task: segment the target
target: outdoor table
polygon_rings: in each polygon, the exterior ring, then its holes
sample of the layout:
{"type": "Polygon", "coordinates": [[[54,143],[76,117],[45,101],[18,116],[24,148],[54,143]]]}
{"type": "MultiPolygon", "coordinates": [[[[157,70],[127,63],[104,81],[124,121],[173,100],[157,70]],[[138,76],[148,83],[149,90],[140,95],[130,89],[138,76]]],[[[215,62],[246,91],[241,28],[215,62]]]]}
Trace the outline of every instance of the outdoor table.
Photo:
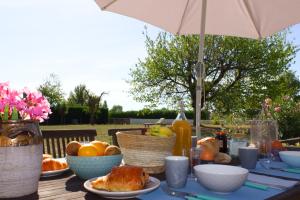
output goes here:
{"type": "MultiPolygon", "coordinates": [[[[105,198],[92,193],[85,190],[83,186],[84,180],[80,179],[71,172],[70,171],[60,176],[49,178],[40,178],[38,192],[34,194],[24,197],[19,198],[15,198],[15,200],[34,200],[41,199],[39,200],[61,199],[75,199],[80,200],[78,199],[93,200],[101,200],[101,199],[105,200],[105,198]]],[[[282,200],[286,199],[293,200],[299,200],[300,196],[300,184],[284,192],[269,199],[272,200],[282,200]]],[[[155,175],[151,175],[161,180],[165,180],[165,173],[155,175]]],[[[139,198],[133,198],[137,200],[139,198]]]]}

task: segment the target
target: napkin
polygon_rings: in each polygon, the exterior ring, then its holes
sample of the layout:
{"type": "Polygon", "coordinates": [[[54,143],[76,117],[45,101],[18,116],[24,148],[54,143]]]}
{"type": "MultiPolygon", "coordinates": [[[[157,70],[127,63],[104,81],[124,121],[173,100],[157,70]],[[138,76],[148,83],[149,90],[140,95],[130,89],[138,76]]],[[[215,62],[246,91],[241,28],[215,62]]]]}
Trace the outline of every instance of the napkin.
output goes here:
{"type": "Polygon", "coordinates": [[[268,176],[260,175],[249,173],[248,178],[249,181],[260,182],[258,183],[265,184],[271,184],[278,185],[290,188],[291,187],[292,187],[299,183],[298,181],[286,180],[278,178],[276,178],[268,176]]]}

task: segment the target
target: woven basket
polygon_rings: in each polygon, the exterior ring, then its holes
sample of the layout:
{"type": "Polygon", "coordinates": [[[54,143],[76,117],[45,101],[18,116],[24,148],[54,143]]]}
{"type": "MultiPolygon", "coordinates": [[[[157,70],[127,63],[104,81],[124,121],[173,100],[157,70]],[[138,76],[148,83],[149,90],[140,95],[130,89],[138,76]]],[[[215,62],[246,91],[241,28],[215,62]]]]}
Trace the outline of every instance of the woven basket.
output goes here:
{"type": "Polygon", "coordinates": [[[172,155],[172,151],[175,144],[176,136],[168,137],[167,138],[154,136],[144,135],[138,134],[135,132],[125,131],[127,132],[117,132],[117,139],[123,155],[124,163],[127,165],[138,166],[143,167],[146,172],[153,174],[162,173],[165,169],[164,167],[165,157],[172,155]]]}

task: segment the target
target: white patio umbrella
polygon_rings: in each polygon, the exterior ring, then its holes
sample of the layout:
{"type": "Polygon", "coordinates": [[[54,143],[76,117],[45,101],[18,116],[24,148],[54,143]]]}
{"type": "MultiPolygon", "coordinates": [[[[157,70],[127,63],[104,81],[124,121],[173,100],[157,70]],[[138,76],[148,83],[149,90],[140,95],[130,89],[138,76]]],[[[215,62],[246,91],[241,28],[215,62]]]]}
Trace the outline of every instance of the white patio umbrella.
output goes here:
{"type": "Polygon", "coordinates": [[[196,133],[198,138],[201,137],[200,129],[201,109],[201,99],[205,69],[203,62],[204,38],[205,34],[238,36],[257,39],[269,36],[289,26],[300,22],[300,0],[95,0],[102,10],[114,12],[141,20],[161,28],[171,33],[180,35],[199,34],[200,36],[197,71],[196,102],[196,133]]]}

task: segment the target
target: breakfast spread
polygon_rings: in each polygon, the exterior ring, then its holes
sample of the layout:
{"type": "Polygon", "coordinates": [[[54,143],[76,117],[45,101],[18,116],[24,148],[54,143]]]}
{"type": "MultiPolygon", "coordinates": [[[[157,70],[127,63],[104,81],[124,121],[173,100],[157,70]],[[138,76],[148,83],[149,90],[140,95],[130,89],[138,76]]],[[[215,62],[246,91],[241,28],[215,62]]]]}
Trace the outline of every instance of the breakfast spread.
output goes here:
{"type": "Polygon", "coordinates": [[[100,177],[90,183],[94,189],[105,190],[115,192],[119,192],[134,191],[143,189],[149,179],[149,175],[140,167],[130,166],[121,166],[119,167],[114,167],[110,173],[105,176],[100,177]]]}
{"type": "Polygon", "coordinates": [[[72,156],[107,156],[121,154],[121,151],[119,147],[113,145],[109,145],[107,142],[99,141],[96,140],[91,142],[83,144],[82,144],[76,141],[73,141],[69,142],[66,148],[66,151],[67,155],[72,156]]]}

